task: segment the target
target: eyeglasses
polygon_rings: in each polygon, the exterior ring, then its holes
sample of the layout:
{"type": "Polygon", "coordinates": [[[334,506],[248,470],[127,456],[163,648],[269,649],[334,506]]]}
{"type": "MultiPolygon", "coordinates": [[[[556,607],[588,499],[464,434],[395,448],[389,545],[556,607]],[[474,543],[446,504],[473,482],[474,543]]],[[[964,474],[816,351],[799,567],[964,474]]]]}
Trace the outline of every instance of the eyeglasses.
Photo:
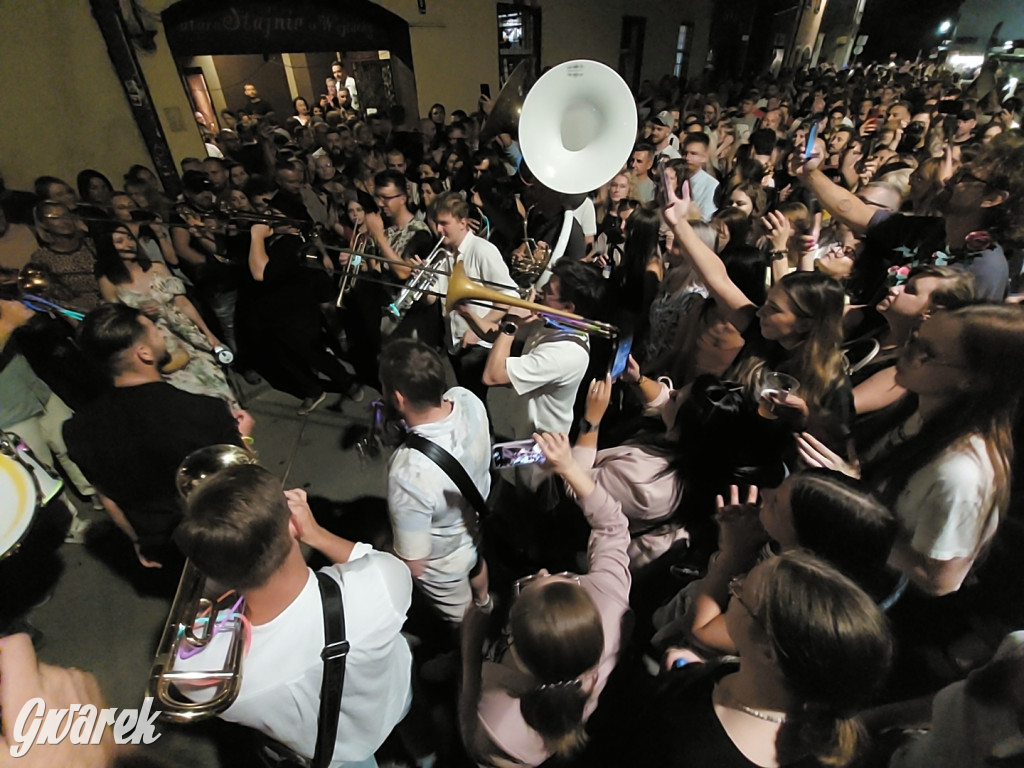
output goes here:
{"type": "Polygon", "coordinates": [[[736,600],[738,604],[742,606],[755,621],[759,625],[764,629],[764,623],[762,619],[750,606],[743,598],[741,592],[746,576],[746,574],[734,576],[728,583],[728,593],[732,599],[736,600]]]}
{"type": "Polygon", "coordinates": [[[577,585],[581,584],[580,575],[567,571],[554,574],[545,574],[537,573],[523,577],[515,581],[513,585],[513,600],[519,597],[523,589],[531,583],[541,578],[564,578],[574,581],[577,585]]]}
{"type": "Polygon", "coordinates": [[[374,199],[378,201],[382,201],[386,202],[395,199],[406,196],[405,193],[400,193],[393,195],[387,195],[375,194],[374,199]]]}

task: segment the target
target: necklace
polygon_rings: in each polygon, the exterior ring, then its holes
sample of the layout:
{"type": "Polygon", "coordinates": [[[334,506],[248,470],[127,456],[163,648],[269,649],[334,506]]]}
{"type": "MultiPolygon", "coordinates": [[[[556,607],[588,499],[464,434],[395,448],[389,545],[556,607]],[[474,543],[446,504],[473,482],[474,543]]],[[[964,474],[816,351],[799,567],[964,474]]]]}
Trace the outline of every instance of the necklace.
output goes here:
{"type": "Polygon", "coordinates": [[[734,695],[720,684],[713,689],[718,694],[719,704],[722,706],[734,709],[761,720],[775,724],[781,724],[786,722],[787,716],[785,713],[769,712],[764,711],[747,706],[737,701],[734,695]]]}
{"type": "Polygon", "coordinates": [[[745,713],[759,719],[776,724],[781,724],[785,722],[788,717],[784,714],[779,714],[761,711],[738,703],[733,703],[733,706],[745,713]]]}

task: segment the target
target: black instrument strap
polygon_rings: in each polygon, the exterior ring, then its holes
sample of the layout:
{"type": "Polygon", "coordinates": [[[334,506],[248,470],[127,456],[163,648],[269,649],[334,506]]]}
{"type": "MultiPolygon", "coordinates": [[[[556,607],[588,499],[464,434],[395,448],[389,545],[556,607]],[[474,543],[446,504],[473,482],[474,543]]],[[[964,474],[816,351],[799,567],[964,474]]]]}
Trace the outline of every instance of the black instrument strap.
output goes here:
{"type": "Polygon", "coordinates": [[[349,644],[346,638],[343,597],[340,586],[336,580],[325,574],[316,572],[323,607],[325,646],[321,654],[324,666],[320,695],[317,739],[311,768],[327,768],[334,753],[349,644]]]}
{"type": "Polygon", "coordinates": [[[422,453],[438,465],[455,484],[465,499],[470,502],[477,515],[464,515],[464,520],[471,536],[475,542],[479,543],[479,516],[485,516],[489,510],[481,493],[464,468],[450,453],[430,440],[416,433],[410,432],[406,436],[405,445],[422,453]]]}

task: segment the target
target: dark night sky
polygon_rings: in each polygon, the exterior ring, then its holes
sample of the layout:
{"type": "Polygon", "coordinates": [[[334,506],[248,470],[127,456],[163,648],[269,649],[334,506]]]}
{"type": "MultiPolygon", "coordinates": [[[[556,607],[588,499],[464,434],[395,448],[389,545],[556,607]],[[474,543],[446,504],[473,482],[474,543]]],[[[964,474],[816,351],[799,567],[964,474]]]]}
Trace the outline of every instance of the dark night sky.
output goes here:
{"type": "Polygon", "coordinates": [[[861,58],[865,61],[887,60],[889,53],[895,51],[903,58],[914,58],[921,49],[925,54],[938,43],[937,29],[941,20],[953,17],[963,0],[867,0],[859,34],[870,36],[861,58]]]}

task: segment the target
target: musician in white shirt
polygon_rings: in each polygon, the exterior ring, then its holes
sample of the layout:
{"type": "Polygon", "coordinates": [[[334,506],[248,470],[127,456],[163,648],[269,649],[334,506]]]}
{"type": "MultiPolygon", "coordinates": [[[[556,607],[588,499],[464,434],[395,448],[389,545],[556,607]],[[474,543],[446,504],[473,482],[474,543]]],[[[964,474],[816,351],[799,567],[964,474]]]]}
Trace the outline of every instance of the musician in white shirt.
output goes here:
{"type": "MultiPolygon", "coordinates": [[[[469,223],[469,206],[458,193],[448,193],[435,199],[433,217],[445,248],[452,250],[453,258],[448,261],[447,268],[451,271],[456,263],[462,263],[467,277],[512,297],[517,297],[518,293],[501,254],[495,246],[472,232],[469,223]]],[[[444,306],[446,330],[446,345],[458,382],[483,400],[486,395],[486,387],[482,382],[483,371],[491,345],[499,332],[499,322],[505,314],[505,308],[492,309],[478,304],[463,303],[455,307],[444,306]]],[[[448,281],[446,276],[441,276],[433,289],[442,293],[447,291],[448,281]]]]}

